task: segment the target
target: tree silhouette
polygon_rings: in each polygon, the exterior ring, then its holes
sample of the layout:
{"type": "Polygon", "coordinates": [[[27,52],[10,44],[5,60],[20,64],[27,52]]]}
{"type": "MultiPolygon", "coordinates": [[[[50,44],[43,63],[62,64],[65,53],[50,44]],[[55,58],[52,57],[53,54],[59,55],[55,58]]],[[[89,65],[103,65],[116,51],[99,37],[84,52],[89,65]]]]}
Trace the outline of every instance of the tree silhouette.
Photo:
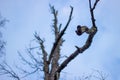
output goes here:
{"type": "MultiPolygon", "coordinates": [[[[31,51],[37,47],[27,49],[29,57],[32,59],[30,60],[28,60],[18,52],[20,57],[21,57],[21,60],[30,67],[31,67],[32,71],[28,71],[17,66],[17,68],[23,72],[24,74],[24,76],[20,77],[14,72],[12,68],[8,66],[7,70],[5,67],[5,66],[0,65],[1,73],[5,74],[9,74],[10,75],[14,78],[18,80],[23,79],[23,78],[28,76],[34,73],[39,72],[39,71],[44,73],[44,80],[59,80],[60,78],[60,74],[63,69],[77,56],[82,53],[90,47],[92,43],[92,41],[97,31],[97,27],[95,22],[94,11],[99,0],[95,0],[94,4],[92,6],[91,0],[89,0],[89,6],[91,17],[92,26],[91,28],[85,27],[80,26],[76,31],[77,31],[79,35],[80,32],[85,33],[89,34],[88,35],[88,37],[85,43],[82,47],[75,46],[76,48],[76,50],[72,53],[71,53],[69,57],[68,57],[60,64],[59,65],[59,61],[61,54],[61,47],[64,41],[63,36],[65,33],[65,32],[69,26],[70,23],[72,19],[73,9],[73,8],[71,5],[70,8],[71,10],[69,15],[68,20],[66,24],[62,30],[61,29],[62,24],[58,24],[58,12],[59,11],[55,10],[54,6],[50,6],[51,10],[52,13],[54,17],[53,22],[53,26],[54,38],[55,40],[51,50],[50,53],[47,52],[44,45],[45,40],[40,37],[38,33],[35,33],[34,36],[39,45],[40,46],[36,48],[40,48],[41,52],[42,53],[37,53],[37,58],[31,51]]],[[[7,64],[8,63],[4,64],[7,65],[7,64]]]]}

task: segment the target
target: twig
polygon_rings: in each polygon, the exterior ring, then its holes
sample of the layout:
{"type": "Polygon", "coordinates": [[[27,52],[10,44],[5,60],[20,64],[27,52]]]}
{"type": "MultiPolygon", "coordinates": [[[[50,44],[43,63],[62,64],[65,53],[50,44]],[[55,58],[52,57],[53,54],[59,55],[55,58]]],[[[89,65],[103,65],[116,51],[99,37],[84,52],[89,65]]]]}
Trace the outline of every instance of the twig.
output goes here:
{"type": "Polygon", "coordinates": [[[58,15],[58,11],[55,10],[54,6],[51,6],[50,4],[51,11],[54,17],[53,22],[54,22],[53,25],[54,30],[53,30],[55,35],[55,39],[57,39],[59,31],[57,26],[58,22],[57,15],[58,15]]]}
{"type": "Polygon", "coordinates": [[[89,0],[89,5],[91,17],[92,22],[92,26],[96,28],[95,20],[94,16],[94,12],[93,12],[98,2],[99,1],[101,0],[96,0],[92,8],[91,1],[92,0],[89,0]]]}
{"type": "Polygon", "coordinates": [[[27,74],[20,78],[24,78],[31,75],[32,74],[36,73],[39,69],[40,68],[36,68],[35,70],[31,72],[27,72],[27,74]]]}
{"type": "Polygon", "coordinates": [[[9,75],[9,76],[18,80],[20,80],[20,78],[13,70],[4,60],[4,63],[2,64],[0,64],[0,75],[5,75],[3,74],[9,75]]]}
{"type": "Polygon", "coordinates": [[[41,39],[37,33],[34,34],[35,37],[38,41],[40,45],[41,50],[42,50],[44,61],[47,61],[47,56],[48,54],[46,50],[45,49],[44,44],[44,40],[41,39]]]}
{"type": "Polygon", "coordinates": [[[94,10],[98,2],[99,1],[101,0],[96,0],[96,3],[95,1],[94,5],[92,9],[94,10]]]}

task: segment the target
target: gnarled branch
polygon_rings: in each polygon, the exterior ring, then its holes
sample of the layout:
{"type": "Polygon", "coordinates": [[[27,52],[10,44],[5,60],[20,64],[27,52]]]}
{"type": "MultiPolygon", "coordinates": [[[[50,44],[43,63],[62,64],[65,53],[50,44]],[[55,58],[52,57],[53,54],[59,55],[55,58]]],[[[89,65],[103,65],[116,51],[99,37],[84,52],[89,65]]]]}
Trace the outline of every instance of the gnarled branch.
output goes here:
{"type": "Polygon", "coordinates": [[[64,61],[63,62],[58,68],[56,72],[56,75],[55,76],[63,70],[71,60],[73,60],[78,54],[82,53],[87,49],[89,48],[92,42],[93,38],[97,31],[97,27],[96,27],[94,15],[93,11],[95,8],[97,4],[97,2],[100,0],[96,0],[96,2],[94,4],[93,9],[91,6],[91,0],[89,0],[90,13],[91,13],[92,27],[91,28],[92,32],[89,34],[87,35],[89,35],[85,43],[81,48],[77,46],[76,45],[77,50],[75,51],[64,61]]]}

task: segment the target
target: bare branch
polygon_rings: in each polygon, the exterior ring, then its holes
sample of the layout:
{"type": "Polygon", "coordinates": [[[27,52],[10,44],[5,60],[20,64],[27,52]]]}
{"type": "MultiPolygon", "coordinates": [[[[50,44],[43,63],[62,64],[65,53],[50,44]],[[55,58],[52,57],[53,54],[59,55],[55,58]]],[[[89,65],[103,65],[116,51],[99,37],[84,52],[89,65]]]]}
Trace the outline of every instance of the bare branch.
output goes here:
{"type": "Polygon", "coordinates": [[[4,28],[4,27],[6,23],[7,22],[9,21],[5,18],[1,16],[1,15],[0,13],[0,56],[1,58],[4,54],[5,56],[5,47],[6,43],[2,38],[2,30],[1,29],[4,28]]]}
{"type": "Polygon", "coordinates": [[[32,67],[32,72],[31,70],[27,70],[20,67],[16,65],[16,68],[20,70],[22,73],[20,73],[24,76],[21,77],[21,79],[29,76],[35,73],[40,70],[40,71],[44,71],[39,67],[41,66],[37,66],[33,68],[32,67]]]}
{"type": "Polygon", "coordinates": [[[91,0],[89,0],[89,4],[91,16],[92,24],[93,25],[90,30],[92,30],[91,34],[90,32],[89,35],[84,45],[80,48],[77,46],[76,45],[77,50],[70,55],[59,67],[56,72],[56,73],[60,73],[61,71],[62,70],[66,67],[69,62],[75,58],[78,54],[82,53],[91,46],[91,45],[93,38],[97,31],[97,28],[95,22],[93,10],[94,10],[96,5],[99,0],[96,1],[93,8],[91,6],[91,0]]]}
{"type": "Polygon", "coordinates": [[[49,59],[48,62],[50,63],[55,50],[60,40],[64,34],[71,20],[73,11],[73,7],[71,6],[70,5],[71,10],[68,21],[66,25],[62,31],[61,30],[60,34],[54,44],[50,53],[49,59]]]}
{"type": "Polygon", "coordinates": [[[96,0],[93,6],[92,10],[94,10],[98,2],[99,1],[101,0],[96,0]]]}
{"type": "Polygon", "coordinates": [[[25,64],[29,65],[31,68],[34,68],[34,64],[27,60],[22,56],[20,52],[18,52],[19,55],[22,61],[26,63],[25,64]]]}
{"type": "Polygon", "coordinates": [[[27,49],[28,53],[30,57],[35,63],[35,64],[39,66],[43,66],[43,65],[42,61],[37,59],[32,53],[31,50],[27,49]]]}
{"type": "Polygon", "coordinates": [[[22,77],[20,78],[24,78],[31,75],[35,73],[40,69],[38,68],[36,68],[36,69],[30,72],[26,72],[26,74],[22,77]]]}
{"type": "Polygon", "coordinates": [[[10,77],[14,78],[18,80],[20,80],[20,77],[15,73],[17,72],[14,72],[12,68],[4,61],[4,63],[2,64],[0,64],[0,75],[5,75],[5,74],[10,76],[10,77]]]}
{"type": "Polygon", "coordinates": [[[106,79],[108,76],[109,75],[102,72],[103,71],[95,70],[95,69],[93,70],[97,73],[95,75],[93,75],[93,77],[98,79],[101,80],[106,80],[106,79]],[[96,75],[97,74],[98,74],[98,76],[96,75]]]}
{"type": "Polygon", "coordinates": [[[47,56],[48,54],[46,50],[45,49],[44,44],[44,40],[41,39],[37,33],[34,34],[35,37],[38,41],[40,45],[41,50],[42,50],[44,61],[47,61],[47,56]]]}
{"type": "Polygon", "coordinates": [[[83,46],[83,47],[80,48],[76,46],[77,50],[68,57],[59,67],[57,71],[58,72],[60,73],[62,69],[64,69],[70,61],[74,59],[79,53],[83,53],[85,50],[89,48],[92,42],[92,40],[97,31],[97,29],[95,29],[93,33],[89,34],[88,38],[86,42],[83,46]]]}
{"type": "Polygon", "coordinates": [[[58,11],[55,10],[54,6],[51,6],[50,4],[51,11],[54,17],[53,22],[54,22],[53,25],[55,37],[56,40],[58,37],[59,32],[57,24],[58,24],[58,18],[57,20],[58,11]]]}
{"type": "Polygon", "coordinates": [[[98,2],[99,1],[101,0],[96,0],[92,8],[91,1],[92,0],[89,0],[89,5],[91,17],[92,22],[92,26],[95,27],[96,27],[94,15],[94,12],[93,12],[98,2]]]}
{"type": "Polygon", "coordinates": [[[92,9],[91,0],[89,0],[89,5],[90,11],[92,9]]]}
{"type": "Polygon", "coordinates": [[[36,32],[35,35],[34,35],[37,40],[39,41],[40,47],[42,51],[43,57],[43,69],[45,76],[47,75],[48,77],[49,69],[49,65],[47,59],[47,53],[45,49],[43,42],[44,44],[44,42],[38,35],[36,32]]]}
{"type": "Polygon", "coordinates": [[[59,33],[61,30],[62,23],[61,25],[60,23],[58,31],[59,33]]]}
{"type": "Polygon", "coordinates": [[[21,60],[27,64],[29,66],[31,66],[29,67],[33,70],[31,71],[29,71],[20,67],[16,66],[16,68],[20,70],[22,73],[23,74],[25,75],[21,78],[23,78],[26,77],[38,71],[38,70],[43,71],[41,68],[42,68],[43,64],[43,62],[38,60],[32,53],[30,49],[27,49],[28,52],[26,52],[30,55],[29,56],[33,62],[27,60],[19,53],[18,53],[21,58],[21,60]]]}

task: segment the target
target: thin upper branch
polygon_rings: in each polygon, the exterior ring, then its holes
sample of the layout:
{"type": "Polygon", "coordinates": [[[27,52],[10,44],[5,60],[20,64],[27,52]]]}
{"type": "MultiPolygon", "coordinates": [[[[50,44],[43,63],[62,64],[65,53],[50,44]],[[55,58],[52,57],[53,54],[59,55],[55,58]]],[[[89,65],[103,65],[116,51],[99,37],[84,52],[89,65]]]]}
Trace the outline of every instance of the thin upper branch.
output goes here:
{"type": "Polygon", "coordinates": [[[99,1],[101,0],[96,0],[94,4],[92,9],[94,10],[98,2],[99,1]]]}
{"type": "Polygon", "coordinates": [[[34,66],[35,65],[31,62],[27,60],[26,59],[26,58],[22,56],[20,52],[18,52],[18,54],[23,62],[25,62],[25,64],[29,65],[32,69],[34,66]]]}
{"type": "Polygon", "coordinates": [[[60,33],[52,48],[52,50],[51,50],[48,62],[50,63],[55,50],[60,40],[64,34],[66,30],[67,29],[72,17],[73,9],[72,5],[71,7],[70,5],[71,10],[68,21],[64,28],[60,33]]]}
{"type": "Polygon", "coordinates": [[[58,22],[57,15],[58,15],[58,11],[55,10],[54,6],[51,6],[50,4],[51,11],[54,17],[53,22],[54,22],[53,25],[55,37],[56,40],[59,34],[59,31],[57,26],[58,22]]]}
{"type": "Polygon", "coordinates": [[[35,73],[40,69],[38,68],[36,68],[36,69],[30,72],[26,72],[26,74],[20,78],[24,78],[31,75],[35,73]]]}
{"type": "Polygon", "coordinates": [[[92,8],[91,1],[92,0],[89,0],[89,5],[91,17],[92,22],[92,26],[95,27],[96,27],[94,15],[94,12],[93,12],[97,4],[100,0],[96,0],[92,8]]]}
{"type": "MultiPolygon", "coordinates": [[[[49,71],[49,65],[47,59],[47,55],[48,55],[46,50],[45,49],[44,44],[44,40],[41,39],[37,33],[36,32],[35,36],[38,41],[40,45],[40,47],[42,51],[43,59],[42,57],[43,61],[43,66],[42,66],[44,73],[45,76],[48,75],[49,71]]],[[[36,72],[35,70],[34,72],[36,72]]]]}
{"type": "Polygon", "coordinates": [[[46,50],[45,49],[44,44],[44,40],[41,39],[37,33],[35,33],[34,37],[35,35],[35,37],[38,41],[40,45],[41,51],[42,49],[43,57],[44,61],[47,61],[47,56],[48,54],[46,50]]]}

